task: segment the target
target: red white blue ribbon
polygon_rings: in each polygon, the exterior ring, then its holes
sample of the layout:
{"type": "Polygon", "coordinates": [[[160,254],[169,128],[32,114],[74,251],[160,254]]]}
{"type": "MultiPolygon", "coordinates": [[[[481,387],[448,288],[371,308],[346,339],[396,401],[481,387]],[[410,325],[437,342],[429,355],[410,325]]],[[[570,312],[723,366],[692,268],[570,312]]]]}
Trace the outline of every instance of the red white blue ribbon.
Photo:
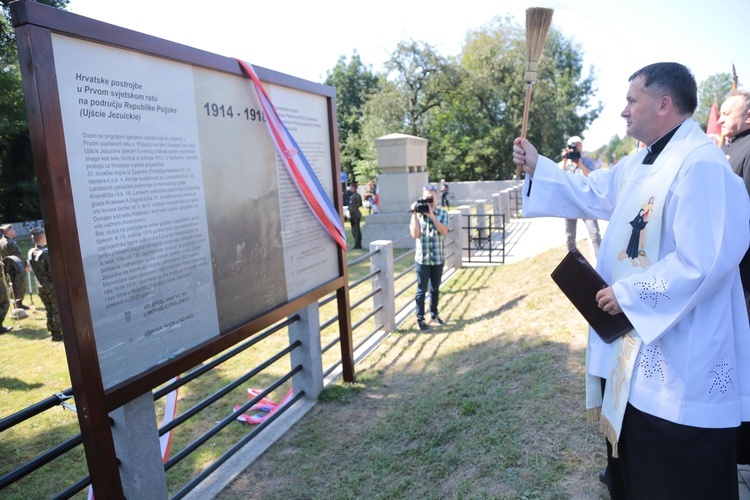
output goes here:
{"type": "MultiPolygon", "coordinates": [[[[235,419],[253,425],[260,424],[269,418],[286,404],[293,394],[293,388],[290,388],[281,401],[277,403],[267,398],[263,398],[255,404],[251,406],[248,412],[239,415],[235,419]]],[[[247,390],[249,399],[257,397],[262,391],[255,389],[248,388],[247,390]]],[[[236,412],[241,408],[241,405],[235,405],[233,411],[236,412]]]]}
{"type": "Polygon", "coordinates": [[[320,223],[345,252],[346,250],[346,235],[339,215],[319,181],[309,162],[279,116],[266,90],[250,65],[238,59],[240,66],[250,77],[254,83],[254,87],[266,117],[265,122],[278,153],[298,190],[320,223]]]}
{"type": "MultiPolygon", "coordinates": [[[[173,421],[176,414],[178,394],[178,388],[176,388],[166,396],[164,415],[161,424],[161,428],[173,421]]],[[[166,463],[169,457],[172,439],[172,429],[159,438],[162,458],[163,463],[166,463]]],[[[169,383],[173,383],[180,379],[179,375],[172,379],[169,383]]]]}

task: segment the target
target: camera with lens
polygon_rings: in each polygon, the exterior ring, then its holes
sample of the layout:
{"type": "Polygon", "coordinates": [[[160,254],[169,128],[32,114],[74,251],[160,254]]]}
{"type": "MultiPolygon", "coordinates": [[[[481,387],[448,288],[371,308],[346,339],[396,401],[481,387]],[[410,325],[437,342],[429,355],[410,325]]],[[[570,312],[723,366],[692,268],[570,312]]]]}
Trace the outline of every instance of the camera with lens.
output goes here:
{"type": "Polygon", "coordinates": [[[576,162],[580,160],[581,156],[581,152],[578,151],[576,145],[572,144],[567,146],[565,150],[563,150],[563,157],[571,161],[576,162]]]}
{"type": "Polygon", "coordinates": [[[421,214],[428,214],[430,211],[430,206],[433,201],[433,197],[429,197],[425,199],[421,198],[417,199],[415,206],[415,212],[421,214]]]}

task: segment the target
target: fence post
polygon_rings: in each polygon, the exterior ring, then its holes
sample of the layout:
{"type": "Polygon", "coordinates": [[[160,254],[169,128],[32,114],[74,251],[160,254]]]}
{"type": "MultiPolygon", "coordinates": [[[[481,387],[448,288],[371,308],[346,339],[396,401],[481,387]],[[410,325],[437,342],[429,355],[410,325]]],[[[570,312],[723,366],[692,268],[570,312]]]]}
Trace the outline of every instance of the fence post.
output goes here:
{"type": "Polygon", "coordinates": [[[379,288],[381,291],[373,296],[373,305],[374,309],[383,308],[376,312],[374,317],[376,325],[381,325],[384,332],[388,333],[394,331],[396,323],[395,297],[393,243],[388,240],[378,240],[370,243],[369,250],[373,254],[370,259],[371,272],[377,270],[381,271],[374,275],[371,282],[373,291],[379,288]]]}
{"type": "Polygon", "coordinates": [[[460,213],[459,231],[460,255],[462,260],[469,260],[469,238],[468,229],[463,229],[469,225],[468,217],[471,213],[471,207],[468,205],[462,205],[456,208],[460,213]]]}
{"type": "Polygon", "coordinates": [[[502,213],[501,209],[500,200],[500,194],[498,193],[493,193],[492,196],[492,201],[493,213],[497,215],[502,213]]]}
{"type": "Polygon", "coordinates": [[[450,268],[451,267],[458,270],[463,268],[461,244],[461,224],[462,220],[460,211],[456,210],[449,210],[448,212],[450,217],[449,222],[449,230],[448,237],[446,240],[446,255],[453,252],[452,258],[446,262],[446,267],[450,268]]]}
{"type": "Polygon", "coordinates": [[[314,302],[297,312],[300,317],[299,321],[293,322],[288,328],[289,340],[291,344],[297,340],[301,341],[301,346],[291,351],[291,361],[292,367],[302,364],[303,370],[293,376],[293,386],[294,394],[304,391],[307,398],[311,401],[317,400],[323,388],[322,349],[321,351],[319,308],[318,302],[314,302]]]}
{"type": "Polygon", "coordinates": [[[112,434],[117,456],[120,461],[120,477],[125,498],[168,499],[167,482],[162,460],[153,395],[148,392],[109,413],[113,421],[112,434]]]}
{"type": "Polygon", "coordinates": [[[518,216],[521,210],[521,203],[520,196],[522,188],[522,185],[516,185],[511,189],[512,205],[511,204],[512,212],[512,216],[518,216]]]}
{"type": "MultiPolygon", "coordinates": [[[[486,210],[486,199],[480,199],[476,201],[476,225],[478,228],[485,228],[487,225],[486,216],[485,218],[486,210]]],[[[479,232],[485,231],[483,229],[479,232]]]]}
{"type": "Polygon", "coordinates": [[[510,196],[511,188],[506,188],[500,192],[500,197],[501,213],[504,214],[506,222],[510,220],[511,216],[510,196]]]}

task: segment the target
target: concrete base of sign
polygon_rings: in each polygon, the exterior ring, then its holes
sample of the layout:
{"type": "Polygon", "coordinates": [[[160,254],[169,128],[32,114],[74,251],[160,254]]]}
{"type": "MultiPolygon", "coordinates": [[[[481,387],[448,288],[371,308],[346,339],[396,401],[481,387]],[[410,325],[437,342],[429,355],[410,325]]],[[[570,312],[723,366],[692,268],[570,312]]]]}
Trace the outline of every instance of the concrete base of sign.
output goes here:
{"type": "Polygon", "coordinates": [[[153,395],[149,392],[133,400],[109,414],[113,420],[112,433],[118,459],[121,463],[119,470],[125,498],[152,499],[168,499],[168,493],[165,473],[162,461],[153,395]]]}

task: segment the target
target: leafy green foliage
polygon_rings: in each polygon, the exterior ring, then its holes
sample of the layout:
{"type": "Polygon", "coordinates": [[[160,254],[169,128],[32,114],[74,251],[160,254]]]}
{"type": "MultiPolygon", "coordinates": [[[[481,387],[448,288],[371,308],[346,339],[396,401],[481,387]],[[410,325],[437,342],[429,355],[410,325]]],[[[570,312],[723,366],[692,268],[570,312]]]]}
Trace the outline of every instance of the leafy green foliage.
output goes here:
{"type": "Polygon", "coordinates": [[[325,84],[335,87],[337,94],[337,115],[339,135],[341,167],[350,180],[354,180],[355,166],[362,163],[367,158],[368,152],[359,139],[361,134],[364,104],[380,87],[381,83],[379,77],[373,73],[371,69],[363,64],[359,56],[355,50],[348,64],[344,56],[340,57],[333,69],[327,73],[325,84]]]}
{"type": "Polygon", "coordinates": [[[452,95],[454,87],[460,83],[456,66],[440,55],[430,45],[420,42],[400,42],[386,65],[387,70],[395,77],[394,81],[397,91],[402,94],[406,107],[402,109],[403,133],[424,137],[429,136],[429,130],[432,114],[452,95]]]}
{"type": "MultiPolygon", "coordinates": [[[[402,133],[428,138],[429,174],[433,180],[444,178],[450,181],[510,179],[516,168],[508,159],[513,139],[520,134],[526,84],[522,81],[526,56],[524,31],[507,19],[496,18],[492,23],[469,34],[461,55],[455,59],[443,57],[427,44],[413,41],[400,42],[386,65],[389,78],[364,106],[360,149],[371,148],[372,153],[363,156],[363,171],[376,169],[373,139],[391,133],[402,133]]],[[[593,76],[582,77],[582,56],[578,47],[554,30],[549,34],[532,102],[528,137],[547,155],[555,156],[569,135],[580,134],[599,114],[602,105],[591,107],[589,102],[595,91],[593,76]]]]}
{"type": "MultiPolygon", "coordinates": [[[[487,180],[512,178],[516,168],[508,159],[513,139],[520,134],[526,86],[522,80],[525,64],[525,41],[523,31],[508,20],[496,18],[492,24],[471,33],[461,55],[461,62],[465,77],[460,94],[445,106],[445,111],[433,134],[440,139],[433,151],[431,170],[439,170],[439,176],[456,180],[487,180]]],[[[539,149],[542,154],[555,157],[568,136],[581,133],[599,114],[601,105],[584,113],[595,90],[592,76],[582,79],[582,57],[579,48],[553,29],[548,36],[537,82],[533,87],[528,132],[527,136],[539,149]]]]}
{"type": "MultiPolygon", "coordinates": [[[[0,0],[2,11],[0,15],[0,179],[0,218],[3,222],[12,221],[21,221],[42,218],[34,172],[22,85],[14,31],[9,16],[9,8],[10,0],[0,0]]],[[[69,2],[65,0],[39,0],[39,2],[57,8],[65,8],[69,2]]]]}
{"type": "Polygon", "coordinates": [[[634,152],[636,144],[634,138],[627,136],[621,138],[616,134],[610,141],[610,143],[604,148],[599,156],[600,159],[608,163],[612,166],[624,157],[634,152]]]}

